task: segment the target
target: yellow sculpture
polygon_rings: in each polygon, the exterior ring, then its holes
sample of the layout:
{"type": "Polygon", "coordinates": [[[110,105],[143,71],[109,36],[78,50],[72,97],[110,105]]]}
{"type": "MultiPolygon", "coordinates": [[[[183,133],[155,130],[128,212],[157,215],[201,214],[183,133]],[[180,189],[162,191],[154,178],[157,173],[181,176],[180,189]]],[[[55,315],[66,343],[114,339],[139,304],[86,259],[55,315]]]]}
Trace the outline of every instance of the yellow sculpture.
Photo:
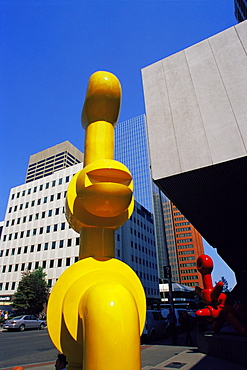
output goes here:
{"type": "Polygon", "coordinates": [[[140,337],[145,323],[146,305],[145,293],[139,279],[135,273],[129,266],[115,258],[115,230],[121,226],[131,216],[134,207],[133,188],[133,181],[129,170],[122,164],[114,160],[114,128],[118,119],[121,101],[121,86],[116,76],[108,72],[98,71],[90,77],[82,114],[82,124],[85,131],[84,168],[73,177],[68,188],[66,202],[66,217],[71,227],[80,234],[80,240],[79,261],[68,268],[60,277],[54,287],[49,299],[47,313],[48,330],[52,341],[59,351],[66,355],[69,363],[68,370],[141,370],[140,337]]]}

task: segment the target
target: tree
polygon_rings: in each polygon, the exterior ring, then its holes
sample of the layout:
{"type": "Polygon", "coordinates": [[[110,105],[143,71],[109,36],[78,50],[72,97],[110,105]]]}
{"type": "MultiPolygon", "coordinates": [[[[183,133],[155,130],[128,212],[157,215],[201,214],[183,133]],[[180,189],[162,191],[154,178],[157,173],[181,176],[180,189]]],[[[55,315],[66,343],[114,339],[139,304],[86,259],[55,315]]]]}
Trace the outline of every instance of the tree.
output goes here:
{"type": "Polygon", "coordinates": [[[32,272],[28,271],[23,272],[22,277],[19,283],[17,290],[14,295],[13,307],[20,311],[24,312],[27,314],[37,314],[42,312],[44,305],[47,300],[49,289],[45,278],[47,274],[42,270],[44,269],[40,267],[32,272]]]}
{"type": "MultiPolygon", "coordinates": [[[[226,293],[230,292],[229,288],[227,287],[229,286],[228,283],[227,279],[223,276],[222,275],[220,282],[221,280],[224,284],[222,292],[226,293]]],[[[215,284],[217,283],[216,281],[215,284]]]]}

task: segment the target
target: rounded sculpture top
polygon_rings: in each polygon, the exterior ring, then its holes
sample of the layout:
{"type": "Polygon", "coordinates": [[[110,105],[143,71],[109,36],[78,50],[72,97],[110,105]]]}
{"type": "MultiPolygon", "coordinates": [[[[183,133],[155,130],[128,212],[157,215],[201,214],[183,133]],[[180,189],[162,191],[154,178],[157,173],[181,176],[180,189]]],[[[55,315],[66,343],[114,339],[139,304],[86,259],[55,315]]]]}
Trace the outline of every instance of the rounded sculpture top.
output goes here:
{"type": "Polygon", "coordinates": [[[103,71],[99,71],[92,74],[90,78],[88,83],[88,87],[84,104],[82,112],[81,120],[84,130],[91,122],[104,121],[109,122],[115,126],[117,122],[120,110],[121,98],[121,86],[119,81],[117,77],[109,72],[103,71]]]}
{"type": "Polygon", "coordinates": [[[209,274],[212,272],[213,268],[213,261],[210,256],[203,254],[204,255],[200,255],[197,260],[197,268],[198,270],[202,275],[209,274]]]}

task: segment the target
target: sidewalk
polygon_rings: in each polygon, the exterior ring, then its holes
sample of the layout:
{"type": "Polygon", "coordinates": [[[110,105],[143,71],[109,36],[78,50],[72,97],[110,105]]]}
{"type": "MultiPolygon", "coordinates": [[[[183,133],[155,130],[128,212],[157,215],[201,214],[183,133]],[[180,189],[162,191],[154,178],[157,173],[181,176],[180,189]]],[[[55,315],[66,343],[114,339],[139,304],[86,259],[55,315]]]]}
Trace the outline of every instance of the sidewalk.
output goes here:
{"type": "MultiPolygon", "coordinates": [[[[222,370],[220,369],[229,370],[245,370],[247,367],[242,365],[203,354],[197,351],[196,347],[187,348],[179,346],[161,345],[144,345],[141,347],[142,363],[142,370],[165,370],[178,369],[187,370],[191,369],[196,370],[222,370]]],[[[52,362],[40,363],[35,364],[23,365],[24,370],[28,369],[35,370],[54,370],[54,365],[55,361],[52,362]]],[[[4,368],[3,370],[12,370],[12,368],[4,368]]]]}

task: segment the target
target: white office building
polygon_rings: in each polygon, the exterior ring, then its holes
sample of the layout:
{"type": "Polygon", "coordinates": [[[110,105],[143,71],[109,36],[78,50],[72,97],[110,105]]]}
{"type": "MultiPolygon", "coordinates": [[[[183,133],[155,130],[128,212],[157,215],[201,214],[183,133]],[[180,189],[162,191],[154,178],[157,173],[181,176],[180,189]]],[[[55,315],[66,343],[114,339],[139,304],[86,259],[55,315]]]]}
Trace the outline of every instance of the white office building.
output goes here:
{"type": "MultiPolygon", "coordinates": [[[[6,301],[12,297],[17,288],[23,271],[37,269],[40,265],[47,274],[48,285],[52,288],[58,278],[65,269],[78,260],[79,246],[79,236],[67,223],[64,212],[65,198],[69,182],[75,173],[82,169],[83,154],[69,142],[64,142],[30,157],[26,180],[27,182],[11,189],[2,228],[0,244],[0,301],[6,301]],[[50,169],[52,167],[52,174],[46,175],[50,169]]],[[[135,209],[131,217],[116,233],[116,257],[131,266],[141,279],[148,299],[159,298],[159,288],[153,217],[144,207],[135,201],[135,209]]]]}

